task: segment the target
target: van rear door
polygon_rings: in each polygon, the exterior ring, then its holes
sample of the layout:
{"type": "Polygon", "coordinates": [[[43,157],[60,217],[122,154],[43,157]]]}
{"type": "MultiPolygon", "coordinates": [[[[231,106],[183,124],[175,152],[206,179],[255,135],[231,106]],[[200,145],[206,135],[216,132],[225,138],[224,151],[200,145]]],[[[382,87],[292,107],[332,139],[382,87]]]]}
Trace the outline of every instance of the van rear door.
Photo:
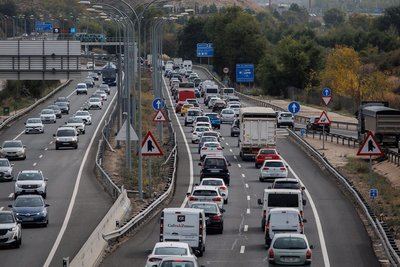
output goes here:
{"type": "Polygon", "coordinates": [[[199,221],[199,214],[193,213],[188,213],[176,211],[177,212],[165,212],[163,215],[163,242],[183,242],[187,244],[192,247],[199,247],[199,228],[200,230],[199,221]]]}

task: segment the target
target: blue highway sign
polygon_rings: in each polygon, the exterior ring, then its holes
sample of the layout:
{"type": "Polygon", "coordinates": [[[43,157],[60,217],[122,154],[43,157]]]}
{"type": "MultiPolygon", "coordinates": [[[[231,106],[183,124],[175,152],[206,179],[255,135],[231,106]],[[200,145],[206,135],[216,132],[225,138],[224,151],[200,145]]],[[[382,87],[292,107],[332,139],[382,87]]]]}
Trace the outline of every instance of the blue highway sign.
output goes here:
{"type": "Polygon", "coordinates": [[[370,188],[369,194],[370,192],[370,197],[371,199],[375,199],[378,195],[378,189],[374,188],[372,188],[371,190],[370,188]]]}
{"type": "Polygon", "coordinates": [[[254,82],[254,65],[252,64],[236,64],[236,81],[237,83],[248,82],[254,82]]]}
{"type": "Polygon", "coordinates": [[[288,111],[292,113],[293,114],[295,114],[299,112],[300,110],[300,104],[298,102],[292,101],[294,102],[289,103],[288,107],[288,111]]]}
{"type": "Polygon", "coordinates": [[[49,32],[53,30],[53,26],[52,23],[48,23],[39,21],[36,21],[35,26],[36,33],[37,32],[49,32]]]}
{"type": "Polygon", "coordinates": [[[163,99],[159,98],[155,98],[152,103],[152,105],[153,109],[157,111],[163,109],[165,107],[165,103],[163,99]]]}
{"type": "Polygon", "coordinates": [[[197,57],[213,57],[214,55],[214,48],[212,43],[198,43],[197,46],[197,57]]]}
{"type": "Polygon", "coordinates": [[[322,89],[322,96],[324,97],[328,97],[332,95],[332,92],[330,88],[326,87],[322,89]]]}

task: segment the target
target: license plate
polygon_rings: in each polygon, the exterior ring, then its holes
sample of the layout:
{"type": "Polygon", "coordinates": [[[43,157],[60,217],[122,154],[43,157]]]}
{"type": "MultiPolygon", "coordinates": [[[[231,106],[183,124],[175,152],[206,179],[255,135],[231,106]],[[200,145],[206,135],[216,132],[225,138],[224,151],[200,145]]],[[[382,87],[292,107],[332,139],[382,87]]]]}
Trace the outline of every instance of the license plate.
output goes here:
{"type": "Polygon", "coordinates": [[[69,145],[69,143],[68,142],[64,142],[61,144],[65,145],[69,145]]]}
{"type": "Polygon", "coordinates": [[[281,260],[284,262],[290,263],[297,262],[299,259],[296,257],[281,257],[281,260]]]}
{"type": "Polygon", "coordinates": [[[212,170],[209,172],[214,173],[219,173],[221,171],[219,170],[212,170]]]}
{"type": "Polygon", "coordinates": [[[32,221],[35,219],[32,217],[27,217],[23,220],[26,221],[32,221]]]}
{"type": "Polygon", "coordinates": [[[28,193],[32,193],[36,191],[33,189],[24,189],[24,192],[28,193]]]}

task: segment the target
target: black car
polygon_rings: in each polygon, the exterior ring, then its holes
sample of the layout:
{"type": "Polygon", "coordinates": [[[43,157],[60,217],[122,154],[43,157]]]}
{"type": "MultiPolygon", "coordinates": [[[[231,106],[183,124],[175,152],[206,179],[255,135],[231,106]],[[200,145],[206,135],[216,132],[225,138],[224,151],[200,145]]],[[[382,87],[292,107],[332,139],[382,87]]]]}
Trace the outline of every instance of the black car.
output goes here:
{"type": "Polygon", "coordinates": [[[240,126],[239,119],[236,119],[232,122],[231,127],[231,137],[239,136],[240,132],[240,126]]]}
{"type": "Polygon", "coordinates": [[[60,102],[64,102],[68,104],[69,107],[70,102],[67,97],[59,97],[53,102],[56,104],[60,102]]]}
{"type": "MultiPolygon", "coordinates": [[[[307,119],[306,125],[306,129],[310,131],[323,131],[323,126],[318,124],[319,116],[312,116],[307,119]]],[[[330,127],[329,125],[325,125],[325,132],[330,133],[330,127]]]]}
{"type": "Polygon", "coordinates": [[[203,163],[199,163],[199,166],[203,166],[202,167],[200,174],[200,180],[207,177],[208,178],[221,178],[224,180],[225,184],[229,186],[230,182],[230,173],[227,167],[232,165],[223,157],[209,157],[209,156],[204,159],[203,163]]]}
{"type": "Polygon", "coordinates": [[[18,221],[22,224],[36,224],[40,225],[47,226],[49,221],[48,214],[48,210],[49,204],[46,204],[42,196],[38,195],[21,195],[17,197],[12,205],[9,205],[18,221]]]}
{"type": "Polygon", "coordinates": [[[69,107],[68,103],[64,102],[56,102],[56,104],[60,109],[62,114],[69,114],[69,107]]]}
{"type": "Polygon", "coordinates": [[[190,208],[202,209],[204,211],[206,219],[206,230],[209,231],[215,231],[219,234],[223,234],[223,228],[224,224],[223,219],[223,215],[224,209],[220,209],[216,203],[206,202],[195,202],[190,205],[190,208]]]}

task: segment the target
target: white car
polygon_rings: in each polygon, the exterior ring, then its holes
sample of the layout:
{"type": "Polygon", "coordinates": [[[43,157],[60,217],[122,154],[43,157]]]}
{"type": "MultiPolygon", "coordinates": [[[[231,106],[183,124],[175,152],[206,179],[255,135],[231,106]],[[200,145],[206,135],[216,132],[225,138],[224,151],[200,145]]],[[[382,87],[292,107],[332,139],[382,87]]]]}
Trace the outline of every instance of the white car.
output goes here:
{"type": "Polygon", "coordinates": [[[228,202],[228,197],[229,193],[228,188],[225,183],[223,179],[219,178],[203,178],[200,184],[202,186],[214,186],[219,188],[220,192],[225,194],[225,196],[223,196],[224,200],[224,204],[227,204],[228,202]]]}
{"type": "Polygon", "coordinates": [[[38,194],[42,196],[44,198],[46,198],[47,194],[47,179],[43,177],[42,171],[38,170],[25,170],[20,172],[19,173],[16,180],[14,188],[14,198],[17,198],[18,195],[27,194],[38,194]]]}
{"type": "Polygon", "coordinates": [[[96,97],[93,97],[88,100],[88,109],[102,109],[102,101],[101,99],[96,97]]]}
{"type": "Polygon", "coordinates": [[[260,181],[269,180],[273,180],[276,178],[287,178],[288,174],[288,169],[284,162],[281,160],[265,160],[261,168],[260,169],[260,175],[259,179],[260,181]]]}
{"type": "Polygon", "coordinates": [[[86,94],[87,96],[88,92],[88,88],[86,83],[78,83],[76,87],[76,93],[77,95],[82,94],[86,94]]]}
{"type": "Polygon", "coordinates": [[[43,124],[44,123],[56,123],[56,115],[54,110],[50,109],[43,109],[40,114],[40,118],[43,124]]]}
{"type": "Polygon", "coordinates": [[[82,118],[76,117],[72,117],[68,119],[68,120],[65,124],[66,127],[72,127],[76,128],[79,133],[84,134],[85,134],[85,124],[82,118]]]}
{"type": "Polygon", "coordinates": [[[25,132],[26,134],[33,133],[44,133],[44,126],[42,122],[41,118],[28,118],[25,124],[25,132]]]}
{"type": "Polygon", "coordinates": [[[193,253],[192,255],[192,250],[187,243],[179,242],[159,242],[157,243],[156,243],[152,251],[148,256],[146,264],[146,267],[151,267],[158,266],[159,263],[166,257],[179,255],[180,256],[190,257],[194,259],[198,259],[197,258],[193,253]]]}
{"type": "Polygon", "coordinates": [[[107,93],[103,90],[99,89],[97,90],[96,90],[95,94],[97,94],[101,96],[102,98],[102,100],[106,101],[107,99],[107,93]]]}
{"type": "Polygon", "coordinates": [[[91,115],[88,111],[82,110],[78,110],[74,115],[74,117],[81,118],[83,120],[86,125],[90,125],[92,124],[92,120],[91,115]]]}
{"type": "Polygon", "coordinates": [[[196,108],[191,108],[191,110],[190,108],[186,114],[185,121],[185,126],[186,126],[193,123],[197,116],[200,116],[202,114],[201,110],[200,110],[196,108]]]}
{"type": "Polygon", "coordinates": [[[239,114],[240,108],[241,108],[241,104],[238,102],[231,102],[229,103],[227,108],[230,109],[234,110],[236,116],[240,115],[239,114]]]}
{"type": "Polygon", "coordinates": [[[283,126],[294,127],[294,116],[292,113],[288,112],[279,112],[277,116],[277,127],[283,126]]]}
{"type": "Polygon", "coordinates": [[[192,133],[192,143],[198,143],[200,139],[203,132],[211,130],[209,127],[205,126],[200,126],[196,127],[192,133]]]}
{"type": "Polygon", "coordinates": [[[102,90],[105,91],[109,96],[110,94],[111,93],[110,88],[108,84],[100,84],[99,86],[99,90],[102,90]]]}
{"type": "Polygon", "coordinates": [[[223,196],[224,198],[224,193],[221,192],[218,187],[210,186],[195,186],[193,189],[192,193],[189,195],[188,200],[188,206],[195,202],[211,202],[215,203],[220,207],[218,208],[223,208],[224,201],[223,196]]]}
{"type": "Polygon", "coordinates": [[[202,147],[200,151],[200,158],[201,162],[206,156],[223,156],[223,147],[221,146],[219,142],[205,142],[202,147]]]}
{"type": "Polygon", "coordinates": [[[224,109],[223,109],[220,114],[221,123],[232,123],[235,119],[236,115],[235,110],[228,108],[224,109]]]}
{"type": "Polygon", "coordinates": [[[212,108],[214,104],[217,100],[222,100],[218,97],[211,97],[208,103],[208,108],[212,108]]]}
{"type": "Polygon", "coordinates": [[[211,123],[207,122],[196,122],[198,123],[194,123],[193,126],[193,132],[195,128],[200,127],[206,127],[210,128],[210,132],[212,128],[211,123]]]}
{"type": "Polygon", "coordinates": [[[219,143],[220,141],[221,143],[221,134],[219,132],[215,131],[206,131],[208,132],[204,132],[202,136],[212,136],[217,138],[219,143]]]}
{"type": "Polygon", "coordinates": [[[0,181],[11,181],[13,178],[13,168],[14,164],[11,164],[7,158],[0,158],[0,181]]]}

